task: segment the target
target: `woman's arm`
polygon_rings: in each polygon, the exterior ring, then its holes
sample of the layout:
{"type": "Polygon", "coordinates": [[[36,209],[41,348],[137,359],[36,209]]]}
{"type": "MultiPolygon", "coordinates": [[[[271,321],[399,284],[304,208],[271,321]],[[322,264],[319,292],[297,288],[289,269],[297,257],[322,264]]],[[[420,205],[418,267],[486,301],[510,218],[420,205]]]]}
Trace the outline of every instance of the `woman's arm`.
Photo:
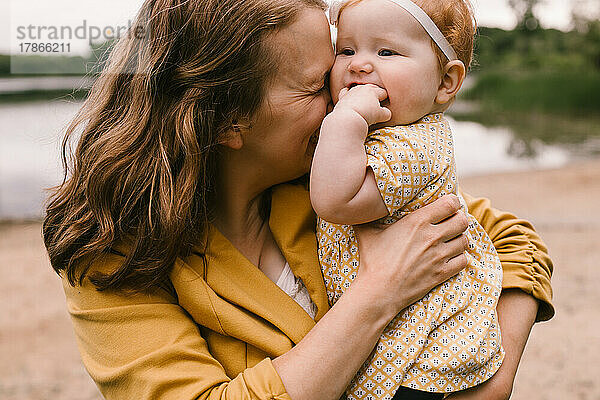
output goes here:
{"type": "MultiPolygon", "coordinates": [[[[371,227],[358,227],[361,262],[359,276],[338,302],[293,349],[271,361],[266,359],[231,379],[211,351],[194,321],[170,294],[157,289],[145,294],[124,295],[106,291],[98,292],[86,278],[82,286],[72,287],[64,280],[65,292],[83,362],[106,399],[223,399],[337,400],[371,351],[384,327],[399,311],[466,266],[466,259],[463,253],[468,243],[461,234],[468,225],[455,196],[447,196],[409,216],[384,230],[371,227]],[[392,249],[384,243],[399,243],[392,249]]],[[[98,268],[103,272],[119,266],[119,256],[107,256],[98,268]]],[[[216,318],[206,323],[217,330],[220,322],[216,318]]]]}
{"type": "Polygon", "coordinates": [[[503,290],[512,289],[518,289],[537,299],[539,306],[536,317],[536,321],[542,321],[549,320],[554,314],[554,308],[551,302],[552,298],[551,276],[553,271],[553,264],[548,254],[547,247],[536,232],[530,222],[516,217],[512,214],[492,208],[490,201],[484,198],[475,198],[465,193],[461,192],[467,204],[469,212],[478,220],[490,237],[498,253],[503,269],[503,290]]]}

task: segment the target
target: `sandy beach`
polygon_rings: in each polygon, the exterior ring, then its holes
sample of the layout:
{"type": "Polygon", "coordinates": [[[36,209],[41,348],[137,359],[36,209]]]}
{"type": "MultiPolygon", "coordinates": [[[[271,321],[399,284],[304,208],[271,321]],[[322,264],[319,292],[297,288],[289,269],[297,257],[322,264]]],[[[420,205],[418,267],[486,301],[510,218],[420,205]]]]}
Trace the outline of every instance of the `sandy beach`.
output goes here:
{"type": "MultiPolygon", "coordinates": [[[[600,197],[600,160],[577,163],[557,170],[521,172],[463,179],[461,183],[464,190],[472,195],[489,197],[495,207],[512,212],[531,221],[547,244],[555,264],[553,282],[556,316],[548,322],[538,324],[534,327],[516,379],[512,399],[541,400],[563,399],[600,400],[600,364],[596,362],[600,355],[600,270],[597,266],[596,239],[600,237],[600,213],[596,210],[600,197]]],[[[3,400],[57,399],[64,400],[102,399],[100,395],[81,364],[59,280],[50,267],[42,242],[40,223],[0,224],[0,395],[3,400]]]]}

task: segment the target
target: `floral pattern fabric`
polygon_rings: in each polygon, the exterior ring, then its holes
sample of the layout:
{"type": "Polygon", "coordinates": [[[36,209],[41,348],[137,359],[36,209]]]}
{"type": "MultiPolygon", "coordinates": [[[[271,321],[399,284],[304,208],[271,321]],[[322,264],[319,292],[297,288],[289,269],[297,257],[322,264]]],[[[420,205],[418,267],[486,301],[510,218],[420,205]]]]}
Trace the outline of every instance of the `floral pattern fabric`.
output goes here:
{"type": "MultiPolygon", "coordinates": [[[[469,240],[468,266],[457,275],[436,287],[420,300],[408,307],[395,317],[385,329],[375,348],[351,383],[346,394],[349,399],[391,399],[399,386],[431,392],[454,392],[478,385],[491,377],[499,369],[504,357],[496,311],[496,306],[502,287],[502,268],[491,240],[475,218],[468,213],[461,199],[470,224],[466,233],[469,240]]],[[[432,114],[411,125],[385,128],[370,133],[365,143],[368,165],[374,172],[378,188],[389,213],[381,222],[389,224],[449,193],[458,194],[452,135],[449,124],[441,114],[432,114]]],[[[357,276],[359,265],[358,245],[352,226],[332,224],[319,218],[317,233],[319,256],[330,303],[334,304],[357,276]]]]}

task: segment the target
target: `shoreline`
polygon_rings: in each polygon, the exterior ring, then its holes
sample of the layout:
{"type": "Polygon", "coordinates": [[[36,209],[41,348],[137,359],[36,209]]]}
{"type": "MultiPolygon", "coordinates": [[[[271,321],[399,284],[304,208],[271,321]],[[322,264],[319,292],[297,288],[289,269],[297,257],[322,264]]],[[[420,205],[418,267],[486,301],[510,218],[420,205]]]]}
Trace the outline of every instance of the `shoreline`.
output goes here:
{"type": "MultiPolygon", "coordinates": [[[[505,173],[461,178],[461,186],[469,195],[490,197],[493,207],[511,212],[532,222],[548,246],[555,266],[553,278],[555,317],[551,320],[534,326],[516,378],[512,398],[533,400],[558,399],[600,399],[600,367],[597,362],[600,345],[600,291],[600,271],[595,253],[600,232],[600,215],[595,208],[600,196],[600,159],[573,163],[558,169],[505,173]]],[[[0,266],[3,278],[0,283],[0,353],[4,362],[0,363],[0,398],[7,400],[22,400],[46,398],[59,398],[63,400],[102,399],[82,365],[67,312],[60,280],[50,267],[41,238],[41,224],[39,220],[16,221],[0,221],[0,266]]]]}

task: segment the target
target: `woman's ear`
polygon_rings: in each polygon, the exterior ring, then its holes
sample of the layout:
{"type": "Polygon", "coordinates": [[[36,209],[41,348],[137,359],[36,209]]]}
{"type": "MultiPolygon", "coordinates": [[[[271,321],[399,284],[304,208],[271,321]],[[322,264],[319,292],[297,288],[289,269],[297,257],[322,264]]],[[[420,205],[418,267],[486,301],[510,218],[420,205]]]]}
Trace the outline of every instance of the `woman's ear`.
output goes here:
{"type": "Polygon", "coordinates": [[[447,63],[444,68],[442,80],[440,85],[438,91],[435,101],[438,104],[446,104],[456,96],[461,87],[466,75],[466,69],[464,63],[459,60],[454,60],[447,63]]]}
{"type": "Polygon", "coordinates": [[[219,144],[230,148],[234,150],[240,150],[243,146],[243,138],[242,127],[235,121],[230,128],[224,133],[224,136],[219,143],[219,144]]]}

